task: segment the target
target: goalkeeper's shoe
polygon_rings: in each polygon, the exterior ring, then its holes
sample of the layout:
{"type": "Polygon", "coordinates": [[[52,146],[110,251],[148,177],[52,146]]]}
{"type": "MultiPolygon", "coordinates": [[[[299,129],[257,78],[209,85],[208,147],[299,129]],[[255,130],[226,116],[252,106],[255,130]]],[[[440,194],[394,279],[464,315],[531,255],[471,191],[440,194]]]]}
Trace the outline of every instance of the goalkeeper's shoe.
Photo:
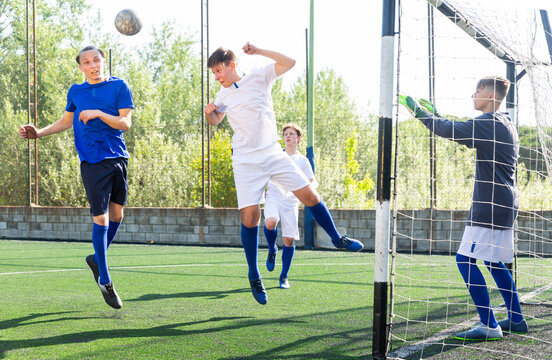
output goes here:
{"type": "Polygon", "coordinates": [[[105,285],[101,285],[99,282],[98,285],[101,291],[105,301],[108,305],[116,309],[118,309],[122,307],[122,302],[120,298],[115,290],[112,282],[110,283],[105,285]]]}
{"type": "Polygon", "coordinates": [[[278,286],[282,289],[289,289],[290,287],[290,285],[287,277],[280,277],[279,282],[280,285],[278,286]]]}
{"type": "Polygon", "coordinates": [[[268,299],[266,290],[265,289],[261,278],[259,278],[255,280],[250,280],[250,284],[252,292],[253,295],[256,301],[263,305],[266,304],[268,299]]]}
{"type": "Polygon", "coordinates": [[[487,326],[480,322],[478,325],[467,331],[456,334],[455,338],[459,340],[472,341],[489,341],[500,340],[504,337],[500,325],[495,328],[491,328],[487,326]]]}
{"type": "Polygon", "coordinates": [[[507,318],[503,320],[498,322],[499,327],[503,330],[502,331],[513,333],[524,334],[528,332],[528,326],[526,321],[524,318],[520,323],[516,323],[507,318]]]}
{"type": "Polygon", "coordinates": [[[272,253],[269,250],[267,258],[266,265],[268,271],[273,271],[275,267],[276,258],[277,252],[272,253]]]}
{"type": "Polygon", "coordinates": [[[86,262],[90,268],[93,274],[94,280],[98,285],[99,283],[99,276],[100,278],[99,270],[98,266],[94,260],[94,256],[93,254],[86,257],[86,262]]]}
{"type": "Polygon", "coordinates": [[[332,242],[336,248],[342,249],[346,249],[355,252],[360,250],[363,248],[363,244],[359,241],[355,239],[350,238],[346,236],[342,236],[339,240],[334,242],[332,239],[332,242]]]}

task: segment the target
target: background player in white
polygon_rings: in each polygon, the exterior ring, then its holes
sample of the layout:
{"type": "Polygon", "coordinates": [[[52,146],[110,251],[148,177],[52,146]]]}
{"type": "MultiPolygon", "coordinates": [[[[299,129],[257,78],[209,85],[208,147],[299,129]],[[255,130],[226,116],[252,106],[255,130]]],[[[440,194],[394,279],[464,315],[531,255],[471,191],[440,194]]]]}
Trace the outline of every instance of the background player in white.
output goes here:
{"type": "MultiPolygon", "coordinates": [[[[295,241],[299,239],[298,216],[299,201],[293,193],[282,189],[272,182],[269,182],[267,189],[264,209],[265,221],[264,233],[268,243],[269,249],[266,266],[269,271],[274,271],[276,256],[278,249],[276,244],[277,232],[277,224],[281,220],[282,235],[283,239],[282,260],[282,269],[279,280],[281,289],[286,289],[290,287],[288,280],[288,274],[293,258],[295,250],[295,241]]],[[[297,147],[303,135],[302,129],[296,123],[289,123],[284,126],[282,131],[285,145],[285,151],[297,165],[311,183],[312,187],[316,188],[315,177],[310,163],[306,157],[297,152],[297,147]]]]}
{"type": "Polygon", "coordinates": [[[274,60],[272,64],[243,75],[238,74],[236,66],[236,57],[232,51],[224,48],[218,48],[208,59],[208,66],[214,74],[216,79],[222,86],[214,102],[209,104],[205,108],[206,117],[210,125],[217,126],[228,112],[228,120],[233,130],[232,156],[234,175],[241,220],[241,238],[249,268],[249,278],[253,296],[261,304],[267,304],[267,294],[262,282],[257,263],[258,237],[258,229],[261,215],[260,204],[267,185],[270,179],[284,189],[290,191],[311,210],[314,218],[329,235],[335,247],[358,251],[363,248],[362,242],[340,235],[327,208],[302,172],[278,144],[279,137],[277,132],[271,94],[272,85],[276,78],[295,66],[295,60],[275,51],[258,48],[248,42],[242,49],[248,55],[262,55],[274,60]]]}

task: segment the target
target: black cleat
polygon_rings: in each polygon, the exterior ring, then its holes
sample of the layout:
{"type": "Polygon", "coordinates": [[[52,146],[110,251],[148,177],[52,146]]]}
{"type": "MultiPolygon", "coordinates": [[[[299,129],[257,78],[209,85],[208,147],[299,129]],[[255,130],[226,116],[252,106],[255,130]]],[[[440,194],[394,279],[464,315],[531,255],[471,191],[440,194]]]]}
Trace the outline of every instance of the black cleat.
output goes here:
{"type": "Polygon", "coordinates": [[[98,285],[107,304],[112,307],[116,309],[118,309],[122,307],[122,302],[114,288],[113,283],[105,284],[107,285],[102,285],[98,283],[98,285]]]}
{"type": "Polygon", "coordinates": [[[275,267],[276,255],[276,253],[273,253],[269,252],[267,257],[266,266],[268,271],[273,271],[275,267]]]}
{"type": "Polygon", "coordinates": [[[93,273],[94,279],[94,280],[98,285],[99,283],[99,277],[100,277],[98,265],[95,263],[94,258],[94,254],[87,256],[85,260],[88,265],[93,273]]]}
{"type": "Polygon", "coordinates": [[[253,296],[259,303],[263,305],[267,303],[268,297],[267,298],[267,293],[263,285],[262,280],[261,278],[254,280],[250,280],[250,284],[253,296]]]}

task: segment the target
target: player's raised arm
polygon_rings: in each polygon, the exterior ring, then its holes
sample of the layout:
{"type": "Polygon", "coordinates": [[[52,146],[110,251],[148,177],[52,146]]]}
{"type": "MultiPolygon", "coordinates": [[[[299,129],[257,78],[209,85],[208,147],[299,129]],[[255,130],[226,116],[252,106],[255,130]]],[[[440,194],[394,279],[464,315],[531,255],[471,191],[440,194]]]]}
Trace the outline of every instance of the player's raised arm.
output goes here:
{"type": "Polygon", "coordinates": [[[41,129],[36,129],[36,127],[31,124],[21,125],[18,132],[20,137],[23,138],[33,139],[45,136],[64,131],[72,126],[72,122],[74,113],[66,111],[62,117],[53,123],[46,127],[41,129]]]}
{"type": "Polygon", "coordinates": [[[259,55],[267,57],[275,61],[275,71],[277,76],[282,75],[294,66],[296,62],[295,60],[287,56],[275,51],[263,49],[257,47],[253,45],[248,42],[242,48],[245,53],[249,55],[259,55]]]}

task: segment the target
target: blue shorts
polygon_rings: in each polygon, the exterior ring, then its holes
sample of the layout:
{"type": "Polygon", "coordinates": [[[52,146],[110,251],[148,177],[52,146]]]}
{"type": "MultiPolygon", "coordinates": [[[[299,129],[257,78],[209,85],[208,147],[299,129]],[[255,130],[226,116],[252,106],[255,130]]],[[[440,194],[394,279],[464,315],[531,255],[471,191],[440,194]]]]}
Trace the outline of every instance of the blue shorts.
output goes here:
{"type": "Polygon", "coordinates": [[[127,171],[128,159],[124,158],[116,158],[112,159],[106,159],[98,163],[91,164],[85,161],[80,164],[82,180],[84,185],[91,208],[90,211],[93,216],[101,215],[108,212],[110,201],[120,205],[126,205],[128,188],[127,171]]]}

